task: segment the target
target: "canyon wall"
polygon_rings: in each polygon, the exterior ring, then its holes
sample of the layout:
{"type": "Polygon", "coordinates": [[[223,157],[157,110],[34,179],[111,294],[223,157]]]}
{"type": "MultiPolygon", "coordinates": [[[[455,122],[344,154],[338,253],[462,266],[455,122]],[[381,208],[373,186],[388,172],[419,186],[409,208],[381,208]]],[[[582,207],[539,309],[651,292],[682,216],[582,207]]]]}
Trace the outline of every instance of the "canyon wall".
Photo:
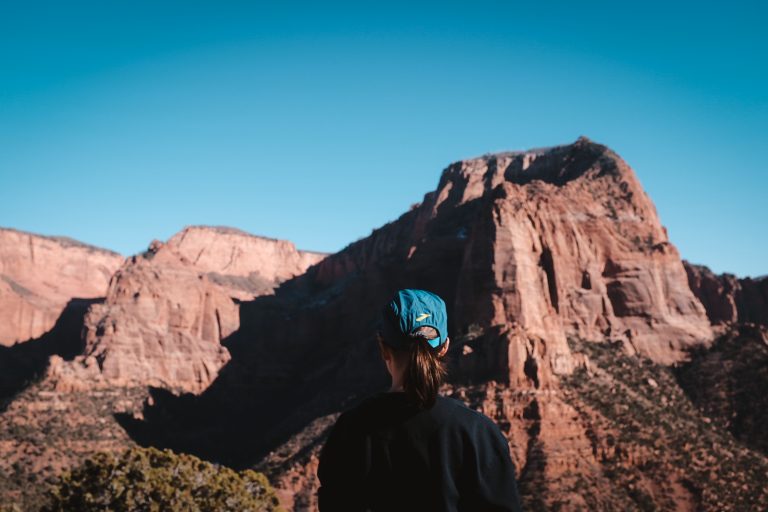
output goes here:
{"type": "Polygon", "coordinates": [[[75,298],[86,299],[104,297],[110,277],[123,261],[123,257],[116,253],[84,244],[65,237],[50,237],[0,227],[0,345],[7,346],[39,337],[53,328],[68,302],[75,298]]]}
{"type": "Polygon", "coordinates": [[[222,341],[240,326],[238,302],[271,293],[280,282],[303,272],[312,264],[322,259],[323,254],[298,251],[290,242],[254,236],[231,228],[194,226],[186,228],[164,243],[155,240],[144,253],[129,258],[113,275],[104,301],[91,307],[84,319],[84,353],[71,365],[59,365],[51,369],[51,376],[58,379],[60,386],[126,386],[149,385],[198,393],[209,386],[230,356],[222,341]]]}

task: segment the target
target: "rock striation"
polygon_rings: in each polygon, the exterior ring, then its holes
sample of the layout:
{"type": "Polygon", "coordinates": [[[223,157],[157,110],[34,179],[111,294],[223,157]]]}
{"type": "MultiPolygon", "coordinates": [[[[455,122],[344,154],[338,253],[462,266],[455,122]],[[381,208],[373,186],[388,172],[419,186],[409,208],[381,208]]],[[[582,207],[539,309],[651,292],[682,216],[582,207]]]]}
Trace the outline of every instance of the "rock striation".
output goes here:
{"type": "Polygon", "coordinates": [[[206,274],[215,283],[220,284],[233,291],[241,290],[243,299],[251,299],[255,296],[269,292],[285,280],[304,273],[306,269],[323,259],[327,254],[317,252],[297,250],[294,244],[288,241],[251,235],[238,229],[228,227],[192,226],[184,229],[169,239],[166,245],[178,254],[182,258],[192,263],[196,269],[206,274]]]}
{"type": "MultiPolygon", "coordinates": [[[[432,209],[455,208],[476,198],[487,198],[480,221],[467,230],[468,238],[457,293],[456,311],[459,329],[466,329],[471,321],[487,326],[504,325],[510,333],[510,367],[523,367],[531,351],[530,339],[547,340],[548,361],[536,361],[537,366],[547,365],[555,373],[568,373],[573,366],[564,341],[568,337],[592,340],[623,339],[631,350],[666,364],[684,358],[683,349],[713,337],[703,307],[690,291],[680,257],[659,220],[654,205],[642,189],[633,171],[620,157],[606,147],[583,138],[568,146],[530,152],[499,154],[453,164],[443,174],[432,209]]],[[[514,382],[524,377],[516,374],[514,382]]]]}
{"type": "Polygon", "coordinates": [[[230,228],[193,226],[186,228],[165,243],[154,241],[146,252],[132,257],[112,276],[104,301],[91,307],[84,319],[84,352],[71,367],[58,365],[51,369],[51,375],[64,387],[100,385],[119,386],[149,385],[199,393],[215,379],[219,370],[231,357],[221,342],[239,327],[239,301],[270,293],[282,281],[305,271],[308,266],[322,259],[322,254],[299,251],[289,242],[258,237],[230,228]]]}
{"type": "Polygon", "coordinates": [[[53,328],[68,302],[73,299],[90,299],[104,296],[111,276],[125,259],[117,253],[84,244],[68,238],[45,236],[0,227],[0,346],[7,346],[39,337],[53,328]]]}

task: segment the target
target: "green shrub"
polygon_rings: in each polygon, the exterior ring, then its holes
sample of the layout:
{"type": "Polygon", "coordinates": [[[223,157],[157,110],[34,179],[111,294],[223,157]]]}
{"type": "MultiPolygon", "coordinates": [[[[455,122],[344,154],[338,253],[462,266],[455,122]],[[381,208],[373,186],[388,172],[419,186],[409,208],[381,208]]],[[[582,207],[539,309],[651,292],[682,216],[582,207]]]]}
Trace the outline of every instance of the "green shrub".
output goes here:
{"type": "Polygon", "coordinates": [[[53,490],[51,505],[43,510],[50,512],[77,511],[87,512],[98,511],[219,511],[268,512],[281,510],[275,492],[264,475],[250,470],[239,472],[203,461],[191,455],[177,454],[169,450],[159,450],[152,448],[133,448],[117,456],[109,453],[98,453],[70,472],[64,473],[53,490]]]}

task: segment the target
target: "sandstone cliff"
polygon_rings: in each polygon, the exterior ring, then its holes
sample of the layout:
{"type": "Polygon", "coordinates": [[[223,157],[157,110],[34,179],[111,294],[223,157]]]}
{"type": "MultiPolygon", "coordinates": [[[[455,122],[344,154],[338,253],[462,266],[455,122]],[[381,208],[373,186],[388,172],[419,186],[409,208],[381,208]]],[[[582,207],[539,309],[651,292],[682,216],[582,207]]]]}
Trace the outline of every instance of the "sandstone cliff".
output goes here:
{"type": "Polygon", "coordinates": [[[180,256],[191,263],[201,272],[206,273],[211,280],[219,283],[234,291],[242,289],[242,299],[251,299],[255,296],[267,293],[282,282],[305,272],[307,268],[323,259],[327,254],[315,252],[297,250],[293,243],[288,241],[255,236],[233,228],[225,227],[207,227],[195,226],[186,228],[168,240],[167,247],[172,249],[180,256]]]}
{"type": "MultiPolygon", "coordinates": [[[[659,414],[674,430],[705,422],[694,408],[686,408],[685,421],[676,423],[674,411],[688,406],[678,386],[660,409],[657,395],[648,393],[640,410],[604,409],[595,401],[604,388],[621,390],[628,398],[646,390],[646,379],[676,386],[665,365],[682,363],[691,347],[709,347],[714,336],[704,308],[689,287],[684,267],[654,208],[629,166],[609,148],[582,138],[573,144],[529,151],[496,154],[454,163],[444,171],[437,189],[407,213],[281,285],[273,295],[240,304],[241,326],[225,342],[232,356],[210,387],[198,397],[181,399],[158,392],[142,417],[125,425],[138,440],[194,452],[238,467],[256,462],[276,479],[286,502],[301,510],[314,508],[316,456],[334,414],[388,383],[373,340],[377,309],[401,286],[432,289],[447,300],[453,344],[450,353],[451,381],[444,390],[491,416],[508,436],[522,486],[531,507],[555,508],[573,500],[575,508],[653,504],[662,509],[714,509],[718,504],[701,490],[720,478],[725,493],[753,499],[739,488],[755,479],[745,473],[700,472],[693,483],[686,478],[685,444],[694,441],[660,434],[664,440],[650,451],[645,437],[634,439],[623,425],[635,417],[638,428],[653,429],[653,420],[643,415],[659,414]],[[627,481],[616,472],[642,483],[644,490],[626,491],[627,481]],[[652,470],[642,466],[667,450],[671,453],[652,470]],[[630,377],[621,373],[637,366],[630,377]]],[[[718,451],[706,456],[716,461],[735,446],[717,432],[718,451]]],[[[754,467],[768,467],[763,458],[754,467]]]]}
{"type": "Polygon", "coordinates": [[[51,330],[67,304],[73,298],[96,298],[105,296],[109,279],[122,262],[124,258],[116,253],[84,244],[67,238],[43,236],[0,227],[0,345],[7,346],[38,337],[51,330]]]}
{"type": "Polygon", "coordinates": [[[104,302],[91,307],[84,320],[84,354],[72,365],[54,366],[50,373],[63,386],[124,386],[147,385],[198,392],[206,388],[215,378],[219,370],[231,357],[221,342],[239,327],[238,301],[270,293],[281,281],[304,272],[308,266],[322,259],[322,254],[299,251],[289,242],[258,237],[230,228],[206,227],[187,227],[164,244],[155,240],[145,253],[131,257],[112,277],[104,302]]]}

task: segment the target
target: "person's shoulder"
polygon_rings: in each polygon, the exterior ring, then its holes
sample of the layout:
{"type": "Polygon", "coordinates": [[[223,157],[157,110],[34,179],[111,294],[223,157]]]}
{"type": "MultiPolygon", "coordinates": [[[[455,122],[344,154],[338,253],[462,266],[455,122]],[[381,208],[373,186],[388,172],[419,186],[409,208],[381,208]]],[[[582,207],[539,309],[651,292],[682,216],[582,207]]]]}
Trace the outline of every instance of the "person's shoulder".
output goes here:
{"type": "Polygon", "coordinates": [[[437,402],[441,407],[443,414],[446,418],[450,418],[450,422],[463,429],[471,431],[483,430],[496,432],[499,428],[493,420],[481,412],[469,407],[460,399],[447,396],[438,396],[437,402]]]}
{"type": "Polygon", "coordinates": [[[341,414],[347,417],[353,417],[363,415],[367,412],[378,407],[389,398],[391,394],[386,392],[378,392],[364,398],[341,414]]]}
{"type": "Polygon", "coordinates": [[[350,428],[357,426],[373,413],[381,407],[382,403],[386,401],[388,397],[387,393],[383,392],[378,392],[363,399],[354,405],[344,411],[337,417],[336,422],[337,428],[350,428]]]}
{"type": "MultiPolygon", "coordinates": [[[[400,417],[416,414],[420,410],[413,410],[413,406],[408,405],[407,399],[404,393],[380,392],[367,397],[340,414],[336,421],[336,429],[343,430],[349,433],[356,431],[365,431],[386,425],[400,417]]],[[[497,425],[488,417],[482,413],[469,407],[460,399],[442,395],[438,395],[434,405],[431,409],[421,412],[431,415],[438,424],[447,429],[456,429],[470,433],[498,431],[497,425]]]]}
{"type": "Polygon", "coordinates": [[[449,396],[439,395],[437,398],[436,404],[452,414],[458,415],[461,419],[469,419],[472,421],[483,421],[483,418],[487,418],[481,413],[467,406],[466,403],[459,399],[449,396]]]}

